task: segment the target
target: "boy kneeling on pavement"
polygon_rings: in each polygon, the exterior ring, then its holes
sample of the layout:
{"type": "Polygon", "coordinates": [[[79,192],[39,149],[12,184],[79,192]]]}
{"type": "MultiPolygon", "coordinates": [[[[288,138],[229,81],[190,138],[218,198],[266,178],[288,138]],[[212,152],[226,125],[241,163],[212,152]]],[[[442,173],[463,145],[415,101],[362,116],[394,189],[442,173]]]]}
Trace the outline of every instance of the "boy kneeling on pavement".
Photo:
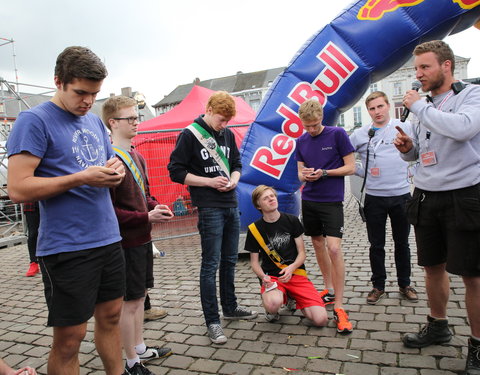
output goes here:
{"type": "Polygon", "coordinates": [[[266,320],[272,322],[279,319],[279,310],[287,301],[287,295],[296,302],[296,308],[301,310],[304,316],[311,320],[315,326],[325,326],[328,320],[326,310],[322,299],[312,283],[307,277],[304,264],[306,257],[305,249],[302,235],[304,231],[303,227],[298,218],[289,214],[281,213],[278,209],[277,192],[271,187],[260,185],[252,193],[252,201],[254,205],[262,214],[262,218],[249,225],[245,246],[245,250],[249,251],[252,269],[262,282],[261,289],[262,300],[266,313],[266,320]],[[262,261],[260,266],[260,257],[262,261]]]}

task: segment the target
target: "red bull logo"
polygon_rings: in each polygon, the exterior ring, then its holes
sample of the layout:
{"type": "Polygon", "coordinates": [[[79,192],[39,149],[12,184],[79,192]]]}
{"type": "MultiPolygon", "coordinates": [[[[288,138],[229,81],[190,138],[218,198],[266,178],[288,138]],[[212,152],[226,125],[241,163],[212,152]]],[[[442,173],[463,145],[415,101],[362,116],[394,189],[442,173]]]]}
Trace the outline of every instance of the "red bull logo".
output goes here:
{"type": "Polygon", "coordinates": [[[458,4],[461,8],[466,9],[471,9],[479,5],[480,5],[480,0],[453,0],[453,2],[458,4]]]}
{"type": "Polygon", "coordinates": [[[401,7],[408,7],[415,6],[423,2],[425,0],[368,0],[364,6],[360,10],[357,16],[358,20],[378,20],[382,18],[386,12],[391,12],[395,11],[401,7]]]}
{"type": "MultiPolygon", "coordinates": [[[[360,20],[378,20],[382,18],[387,12],[392,12],[396,10],[401,7],[410,7],[415,6],[423,2],[425,0],[368,0],[364,6],[359,10],[357,17],[360,20]]],[[[466,9],[471,9],[479,5],[480,5],[480,0],[450,0],[454,3],[457,3],[461,8],[466,9]]]]}

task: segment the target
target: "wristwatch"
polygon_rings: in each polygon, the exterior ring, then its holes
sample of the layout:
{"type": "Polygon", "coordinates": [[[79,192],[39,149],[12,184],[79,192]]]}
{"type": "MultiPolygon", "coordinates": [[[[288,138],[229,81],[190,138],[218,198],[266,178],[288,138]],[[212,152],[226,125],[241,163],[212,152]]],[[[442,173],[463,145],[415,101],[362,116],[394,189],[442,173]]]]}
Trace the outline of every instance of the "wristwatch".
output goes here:
{"type": "Polygon", "coordinates": [[[323,169],[322,170],[322,174],[321,179],[324,179],[328,177],[328,175],[327,170],[323,169]]]}

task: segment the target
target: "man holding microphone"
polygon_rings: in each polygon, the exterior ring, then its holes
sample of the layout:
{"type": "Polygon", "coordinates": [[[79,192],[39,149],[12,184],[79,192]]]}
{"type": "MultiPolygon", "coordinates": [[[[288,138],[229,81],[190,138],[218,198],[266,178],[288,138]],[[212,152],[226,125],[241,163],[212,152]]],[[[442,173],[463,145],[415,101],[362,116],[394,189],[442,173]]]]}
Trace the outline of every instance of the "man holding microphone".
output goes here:
{"type": "Polygon", "coordinates": [[[480,167],[480,86],[465,84],[454,79],[455,56],[449,46],[442,41],[431,41],[419,45],[414,49],[416,76],[425,92],[430,91],[431,96],[424,102],[417,91],[411,90],[404,95],[404,105],[418,117],[414,123],[413,138],[408,137],[400,128],[395,143],[404,160],[420,160],[415,179],[416,188],[407,209],[408,220],[414,225],[418,252],[418,265],[425,267],[427,292],[430,311],[426,325],[417,333],[406,334],[403,339],[405,346],[419,348],[450,341],[452,334],[448,326],[447,309],[450,287],[448,273],[460,275],[465,285],[465,302],[471,330],[465,375],[480,375],[480,167]]]}

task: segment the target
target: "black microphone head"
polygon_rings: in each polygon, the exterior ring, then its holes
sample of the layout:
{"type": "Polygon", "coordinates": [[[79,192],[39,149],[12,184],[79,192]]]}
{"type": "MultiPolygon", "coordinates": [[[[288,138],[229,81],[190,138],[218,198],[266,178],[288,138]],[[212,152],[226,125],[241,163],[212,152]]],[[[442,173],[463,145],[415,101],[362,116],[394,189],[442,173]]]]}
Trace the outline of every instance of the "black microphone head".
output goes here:
{"type": "Polygon", "coordinates": [[[371,127],[368,132],[369,139],[370,138],[372,138],[375,134],[375,129],[372,127],[371,127]]]}
{"type": "Polygon", "coordinates": [[[417,80],[412,83],[412,90],[418,91],[422,86],[422,83],[419,81],[417,80]]]}

